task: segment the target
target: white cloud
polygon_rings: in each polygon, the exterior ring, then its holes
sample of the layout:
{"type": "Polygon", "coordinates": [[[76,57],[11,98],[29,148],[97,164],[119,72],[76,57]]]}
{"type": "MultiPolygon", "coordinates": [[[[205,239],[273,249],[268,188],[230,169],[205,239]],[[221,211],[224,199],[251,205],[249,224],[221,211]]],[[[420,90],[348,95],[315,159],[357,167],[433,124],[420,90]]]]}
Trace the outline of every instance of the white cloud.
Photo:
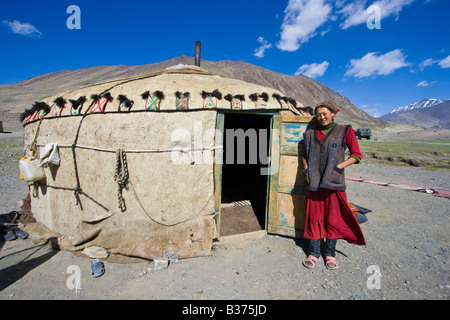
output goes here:
{"type": "Polygon", "coordinates": [[[347,67],[348,69],[345,75],[348,76],[353,76],[357,78],[363,78],[372,76],[377,75],[389,75],[398,69],[411,65],[405,61],[406,57],[401,50],[397,49],[384,54],[379,54],[379,52],[372,52],[368,53],[360,59],[352,59],[347,67]]]}
{"type": "MultiPolygon", "coordinates": [[[[344,20],[340,26],[344,29],[361,24],[365,24],[367,20],[371,15],[371,13],[366,12],[368,5],[367,0],[356,0],[344,5],[342,5],[342,9],[337,12],[344,16],[344,20]]],[[[416,0],[378,0],[369,4],[374,5],[380,8],[381,15],[381,19],[389,17],[393,15],[398,19],[399,14],[405,6],[410,4],[416,0]]]]}
{"type": "Polygon", "coordinates": [[[383,115],[382,111],[380,111],[377,107],[378,104],[374,105],[376,106],[362,105],[359,108],[361,109],[370,115],[374,117],[379,117],[383,115]]]}
{"type": "Polygon", "coordinates": [[[277,45],[280,50],[287,51],[295,51],[299,49],[302,44],[306,42],[312,37],[316,35],[316,30],[326,22],[330,14],[332,9],[331,5],[324,3],[324,0],[290,0],[285,10],[285,14],[282,26],[281,27],[281,38],[277,45]]]}
{"type": "Polygon", "coordinates": [[[426,87],[431,86],[437,82],[438,81],[427,82],[429,81],[423,81],[419,83],[415,86],[418,87],[426,87]]]}
{"type": "Polygon", "coordinates": [[[442,68],[447,69],[445,68],[450,68],[450,55],[448,56],[444,59],[439,62],[438,65],[442,68]]]}
{"type": "Polygon", "coordinates": [[[419,69],[422,70],[426,67],[432,66],[434,64],[438,62],[439,62],[439,60],[427,59],[425,60],[419,64],[419,69]]]}
{"type": "Polygon", "coordinates": [[[374,17],[375,12],[371,10],[367,11],[371,7],[376,5],[379,9],[380,19],[384,19],[394,16],[397,20],[401,12],[405,7],[411,4],[416,0],[343,0],[289,0],[288,4],[284,12],[283,22],[281,26],[280,39],[276,45],[281,51],[296,51],[305,43],[317,35],[324,35],[338,24],[343,29],[362,24],[368,24],[374,17]]]}
{"type": "Polygon", "coordinates": [[[344,15],[345,21],[341,23],[341,28],[346,29],[352,26],[364,23],[368,20],[369,15],[366,11],[366,0],[355,1],[350,3],[346,5],[337,13],[344,15]]]}
{"type": "Polygon", "coordinates": [[[323,62],[319,64],[315,63],[302,65],[295,74],[296,75],[302,74],[311,78],[321,77],[325,72],[330,64],[326,61],[323,62]]]}
{"type": "Polygon", "coordinates": [[[42,36],[42,34],[37,28],[32,25],[28,23],[24,23],[17,20],[11,21],[5,20],[1,22],[8,26],[13,33],[18,34],[29,36],[31,37],[34,36],[38,37],[38,38],[42,36]]]}
{"type": "Polygon", "coordinates": [[[260,47],[255,50],[254,56],[261,58],[264,57],[265,53],[265,50],[270,48],[273,46],[269,42],[262,37],[259,37],[257,41],[261,44],[260,47]]]}

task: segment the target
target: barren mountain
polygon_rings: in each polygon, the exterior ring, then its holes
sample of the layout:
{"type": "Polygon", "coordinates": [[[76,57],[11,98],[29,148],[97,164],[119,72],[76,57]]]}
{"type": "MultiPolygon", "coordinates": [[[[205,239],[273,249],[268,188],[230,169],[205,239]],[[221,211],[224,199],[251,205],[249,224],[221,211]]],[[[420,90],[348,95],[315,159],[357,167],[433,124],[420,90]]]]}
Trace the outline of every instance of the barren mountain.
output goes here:
{"type": "Polygon", "coordinates": [[[390,121],[400,124],[409,124],[418,126],[429,129],[450,129],[450,100],[441,101],[434,99],[425,99],[414,102],[410,105],[396,109],[380,118],[383,120],[390,121]]]}
{"type": "MultiPolygon", "coordinates": [[[[32,103],[63,91],[75,89],[88,85],[110,80],[131,77],[161,71],[168,67],[180,64],[194,65],[194,58],[186,56],[181,56],[176,58],[152,64],[137,66],[101,66],[75,70],[65,70],[37,76],[15,84],[0,86],[0,111],[17,114],[30,107],[32,103]]],[[[326,86],[312,79],[302,75],[292,76],[278,73],[241,61],[210,61],[202,60],[201,67],[212,73],[253,83],[274,88],[288,96],[292,97],[305,106],[313,106],[324,100],[329,100],[336,104],[341,111],[336,118],[338,122],[351,124],[356,127],[363,126],[369,126],[374,127],[383,125],[384,121],[371,116],[356,107],[346,98],[335,92],[326,86]]]]}

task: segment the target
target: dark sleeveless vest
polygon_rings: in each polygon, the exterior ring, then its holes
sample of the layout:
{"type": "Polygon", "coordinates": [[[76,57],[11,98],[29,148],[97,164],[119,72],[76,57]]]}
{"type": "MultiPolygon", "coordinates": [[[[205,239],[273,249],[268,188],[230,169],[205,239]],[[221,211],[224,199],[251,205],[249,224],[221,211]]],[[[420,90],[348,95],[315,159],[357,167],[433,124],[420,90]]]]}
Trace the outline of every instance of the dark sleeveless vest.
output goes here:
{"type": "Polygon", "coordinates": [[[325,137],[323,141],[319,141],[315,127],[304,132],[304,137],[308,169],[303,170],[307,189],[311,191],[317,191],[319,188],[335,190],[346,190],[344,169],[337,168],[337,165],[345,160],[345,151],[347,147],[345,141],[349,125],[339,125],[335,124],[325,137]]]}

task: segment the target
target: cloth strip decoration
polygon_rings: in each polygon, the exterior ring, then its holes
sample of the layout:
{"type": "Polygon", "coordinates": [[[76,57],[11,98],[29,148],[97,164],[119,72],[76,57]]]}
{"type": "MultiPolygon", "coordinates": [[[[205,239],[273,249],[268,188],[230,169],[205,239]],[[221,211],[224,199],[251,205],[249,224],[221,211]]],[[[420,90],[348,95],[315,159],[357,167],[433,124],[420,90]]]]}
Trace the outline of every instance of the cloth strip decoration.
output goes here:
{"type": "Polygon", "coordinates": [[[201,93],[203,100],[203,104],[202,108],[205,109],[211,108],[212,109],[217,108],[217,102],[222,99],[222,95],[217,89],[212,92],[201,91],[203,92],[201,93]]]}
{"type": "Polygon", "coordinates": [[[164,100],[164,93],[160,91],[156,91],[152,93],[150,91],[146,91],[141,95],[142,97],[145,101],[145,110],[149,111],[152,110],[159,111],[160,109],[160,103],[163,98],[164,100]]]}
{"type": "Polygon", "coordinates": [[[101,96],[93,95],[90,97],[94,100],[94,104],[92,107],[89,111],[89,113],[101,112],[104,113],[106,112],[106,106],[109,101],[113,101],[114,100],[112,96],[108,93],[106,93],[101,96]]]}
{"type": "Polygon", "coordinates": [[[93,113],[99,111],[105,113],[106,103],[107,105],[108,100],[105,98],[100,98],[94,105],[90,112],[93,113]]]}
{"type": "Polygon", "coordinates": [[[150,94],[146,100],[145,107],[146,111],[147,109],[148,111],[153,109],[154,110],[159,111],[160,105],[160,101],[154,94],[150,94]]]}
{"type": "Polygon", "coordinates": [[[202,108],[204,109],[207,108],[217,108],[217,98],[210,96],[203,98],[203,104],[202,108]]]}
{"type": "Polygon", "coordinates": [[[176,110],[188,110],[189,108],[189,101],[190,93],[188,92],[182,93],[177,91],[175,94],[176,98],[176,110]]]}
{"type": "Polygon", "coordinates": [[[40,119],[44,117],[47,113],[43,110],[40,110],[37,112],[36,119],[40,119]]]}
{"type": "Polygon", "coordinates": [[[42,102],[35,102],[32,107],[32,108],[29,109],[24,111],[20,116],[20,120],[22,123],[24,125],[29,122],[34,120],[43,118],[45,115],[49,113],[51,108],[46,103],[42,102]]]}
{"type": "Polygon", "coordinates": [[[72,115],[76,115],[81,114],[82,109],[84,104],[86,100],[86,98],[85,96],[81,96],[76,100],[69,99],[69,102],[72,104],[70,112],[72,115]]]}
{"type": "MultiPolygon", "coordinates": [[[[56,103],[50,108],[45,102],[35,102],[32,108],[21,114],[21,121],[24,126],[29,122],[41,119],[49,114],[53,117],[58,117],[62,115],[62,111],[66,104],[66,102],[62,97],[58,97],[52,102],[56,103]]],[[[92,102],[85,113],[106,113],[106,107],[108,102],[112,102],[114,99],[109,92],[98,95],[91,95],[92,102]]],[[[164,97],[164,93],[160,91],[153,92],[147,91],[141,95],[145,102],[145,111],[151,110],[160,111],[161,102],[164,97]]],[[[303,108],[297,108],[297,103],[294,99],[274,93],[271,97],[278,101],[282,109],[287,109],[298,115],[311,115],[307,111],[303,112],[303,108]]],[[[222,95],[217,89],[212,92],[201,91],[201,95],[203,99],[202,109],[218,109],[218,100],[222,100],[222,95]]],[[[266,91],[262,93],[255,93],[248,96],[254,104],[256,109],[267,109],[269,97],[266,91]]],[[[223,98],[230,102],[230,108],[233,110],[244,110],[245,95],[241,94],[234,95],[228,94],[223,98]]],[[[182,93],[178,91],[175,93],[176,99],[175,110],[189,110],[190,92],[182,93]]],[[[81,115],[83,106],[86,101],[86,96],[81,96],[76,100],[69,100],[72,105],[69,114],[72,115],[81,115]]],[[[129,99],[124,95],[118,95],[119,104],[118,107],[118,112],[130,112],[135,101],[129,99]]]]}
{"type": "Polygon", "coordinates": [[[274,93],[272,96],[279,102],[283,110],[284,109],[289,109],[288,100],[290,99],[287,97],[282,97],[281,95],[274,93]]]}
{"type": "Polygon", "coordinates": [[[278,102],[280,102],[282,109],[289,109],[289,107],[286,101],[285,100],[281,100],[278,102]]]}
{"type": "Polygon", "coordinates": [[[243,108],[243,104],[241,100],[237,98],[233,98],[232,102],[230,103],[232,104],[231,108],[235,110],[242,110],[243,108]]]}
{"type": "Polygon", "coordinates": [[[70,110],[71,115],[76,115],[80,114],[81,108],[80,109],[76,109],[72,106],[70,110]]]}
{"type": "Polygon", "coordinates": [[[63,108],[59,106],[57,106],[55,105],[51,114],[54,117],[59,117],[61,114],[63,108]]]}
{"type": "Polygon", "coordinates": [[[121,112],[126,112],[130,111],[134,103],[134,101],[129,99],[124,95],[120,95],[118,96],[119,104],[118,111],[121,112]]]}
{"type": "Polygon", "coordinates": [[[62,111],[65,106],[66,102],[62,97],[58,97],[53,101],[55,104],[53,107],[51,112],[52,116],[57,117],[61,116],[62,111]]]}
{"type": "Polygon", "coordinates": [[[256,110],[257,109],[263,109],[267,108],[268,96],[269,95],[265,92],[261,93],[263,94],[257,94],[257,93],[249,95],[250,100],[252,100],[254,102],[256,110]],[[263,99],[263,101],[259,101],[259,97],[263,99]]]}
{"type": "Polygon", "coordinates": [[[236,95],[232,96],[231,94],[227,94],[224,98],[226,100],[230,102],[232,111],[233,110],[242,110],[243,108],[243,101],[245,101],[245,96],[243,95],[236,95]]]}
{"type": "Polygon", "coordinates": [[[36,110],[33,114],[28,117],[27,118],[25,122],[28,122],[34,120],[40,119],[46,115],[48,113],[43,110],[36,110]]]}
{"type": "Polygon", "coordinates": [[[295,100],[295,99],[287,97],[282,97],[278,94],[275,93],[271,96],[274,98],[279,102],[283,110],[284,109],[288,109],[292,111],[294,113],[298,115],[305,115],[302,110],[297,109],[297,103],[295,100]]]}
{"type": "MultiPolygon", "coordinates": [[[[130,104],[132,105],[127,105],[127,102],[123,102],[121,103],[120,104],[118,110],[120,112],[125,112],[130,111],[133,103],[130,104]]],[[[131,102],[133,102],[132,100],[131,102]]]]}
{"type": "Polygon", "coordinates": [[[31,121],[34,120],[37,114],[37,111],[32,114],[28,116],[24,119],[23,123],[26,123],[31,121]]]}

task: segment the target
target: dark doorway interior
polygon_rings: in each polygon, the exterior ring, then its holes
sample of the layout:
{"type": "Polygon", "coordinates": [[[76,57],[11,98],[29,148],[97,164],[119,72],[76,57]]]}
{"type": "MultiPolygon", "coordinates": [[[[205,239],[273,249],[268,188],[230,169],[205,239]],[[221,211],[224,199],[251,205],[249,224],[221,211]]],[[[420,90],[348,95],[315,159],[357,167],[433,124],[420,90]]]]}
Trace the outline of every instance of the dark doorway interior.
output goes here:
{"type": "Polygon", "coordinates": [[[261,173],[261,169],[267,168],[270,164],[267,160],[269,149],[271,115],[232,113],[226,113],[224,124],[224,148],[222,172],[222,196],[220,236],[243,233],[265,229],[267,188],[267,175],[261,173]],[[242,152],[245,152],[245,163],[238,163],[243,160],[242,152]],[[230,144],[229,139],[234,139],[234,143],[230,144]],[[245,145],[242,136],[243,132],[245,137],[245,145]],[[234,145],[234,152],[230,149],[234,145]],[[254,154],[256,149],[257,155],[254,154]],[[240,137],[236,138],[240,133],[240,137]]]}

